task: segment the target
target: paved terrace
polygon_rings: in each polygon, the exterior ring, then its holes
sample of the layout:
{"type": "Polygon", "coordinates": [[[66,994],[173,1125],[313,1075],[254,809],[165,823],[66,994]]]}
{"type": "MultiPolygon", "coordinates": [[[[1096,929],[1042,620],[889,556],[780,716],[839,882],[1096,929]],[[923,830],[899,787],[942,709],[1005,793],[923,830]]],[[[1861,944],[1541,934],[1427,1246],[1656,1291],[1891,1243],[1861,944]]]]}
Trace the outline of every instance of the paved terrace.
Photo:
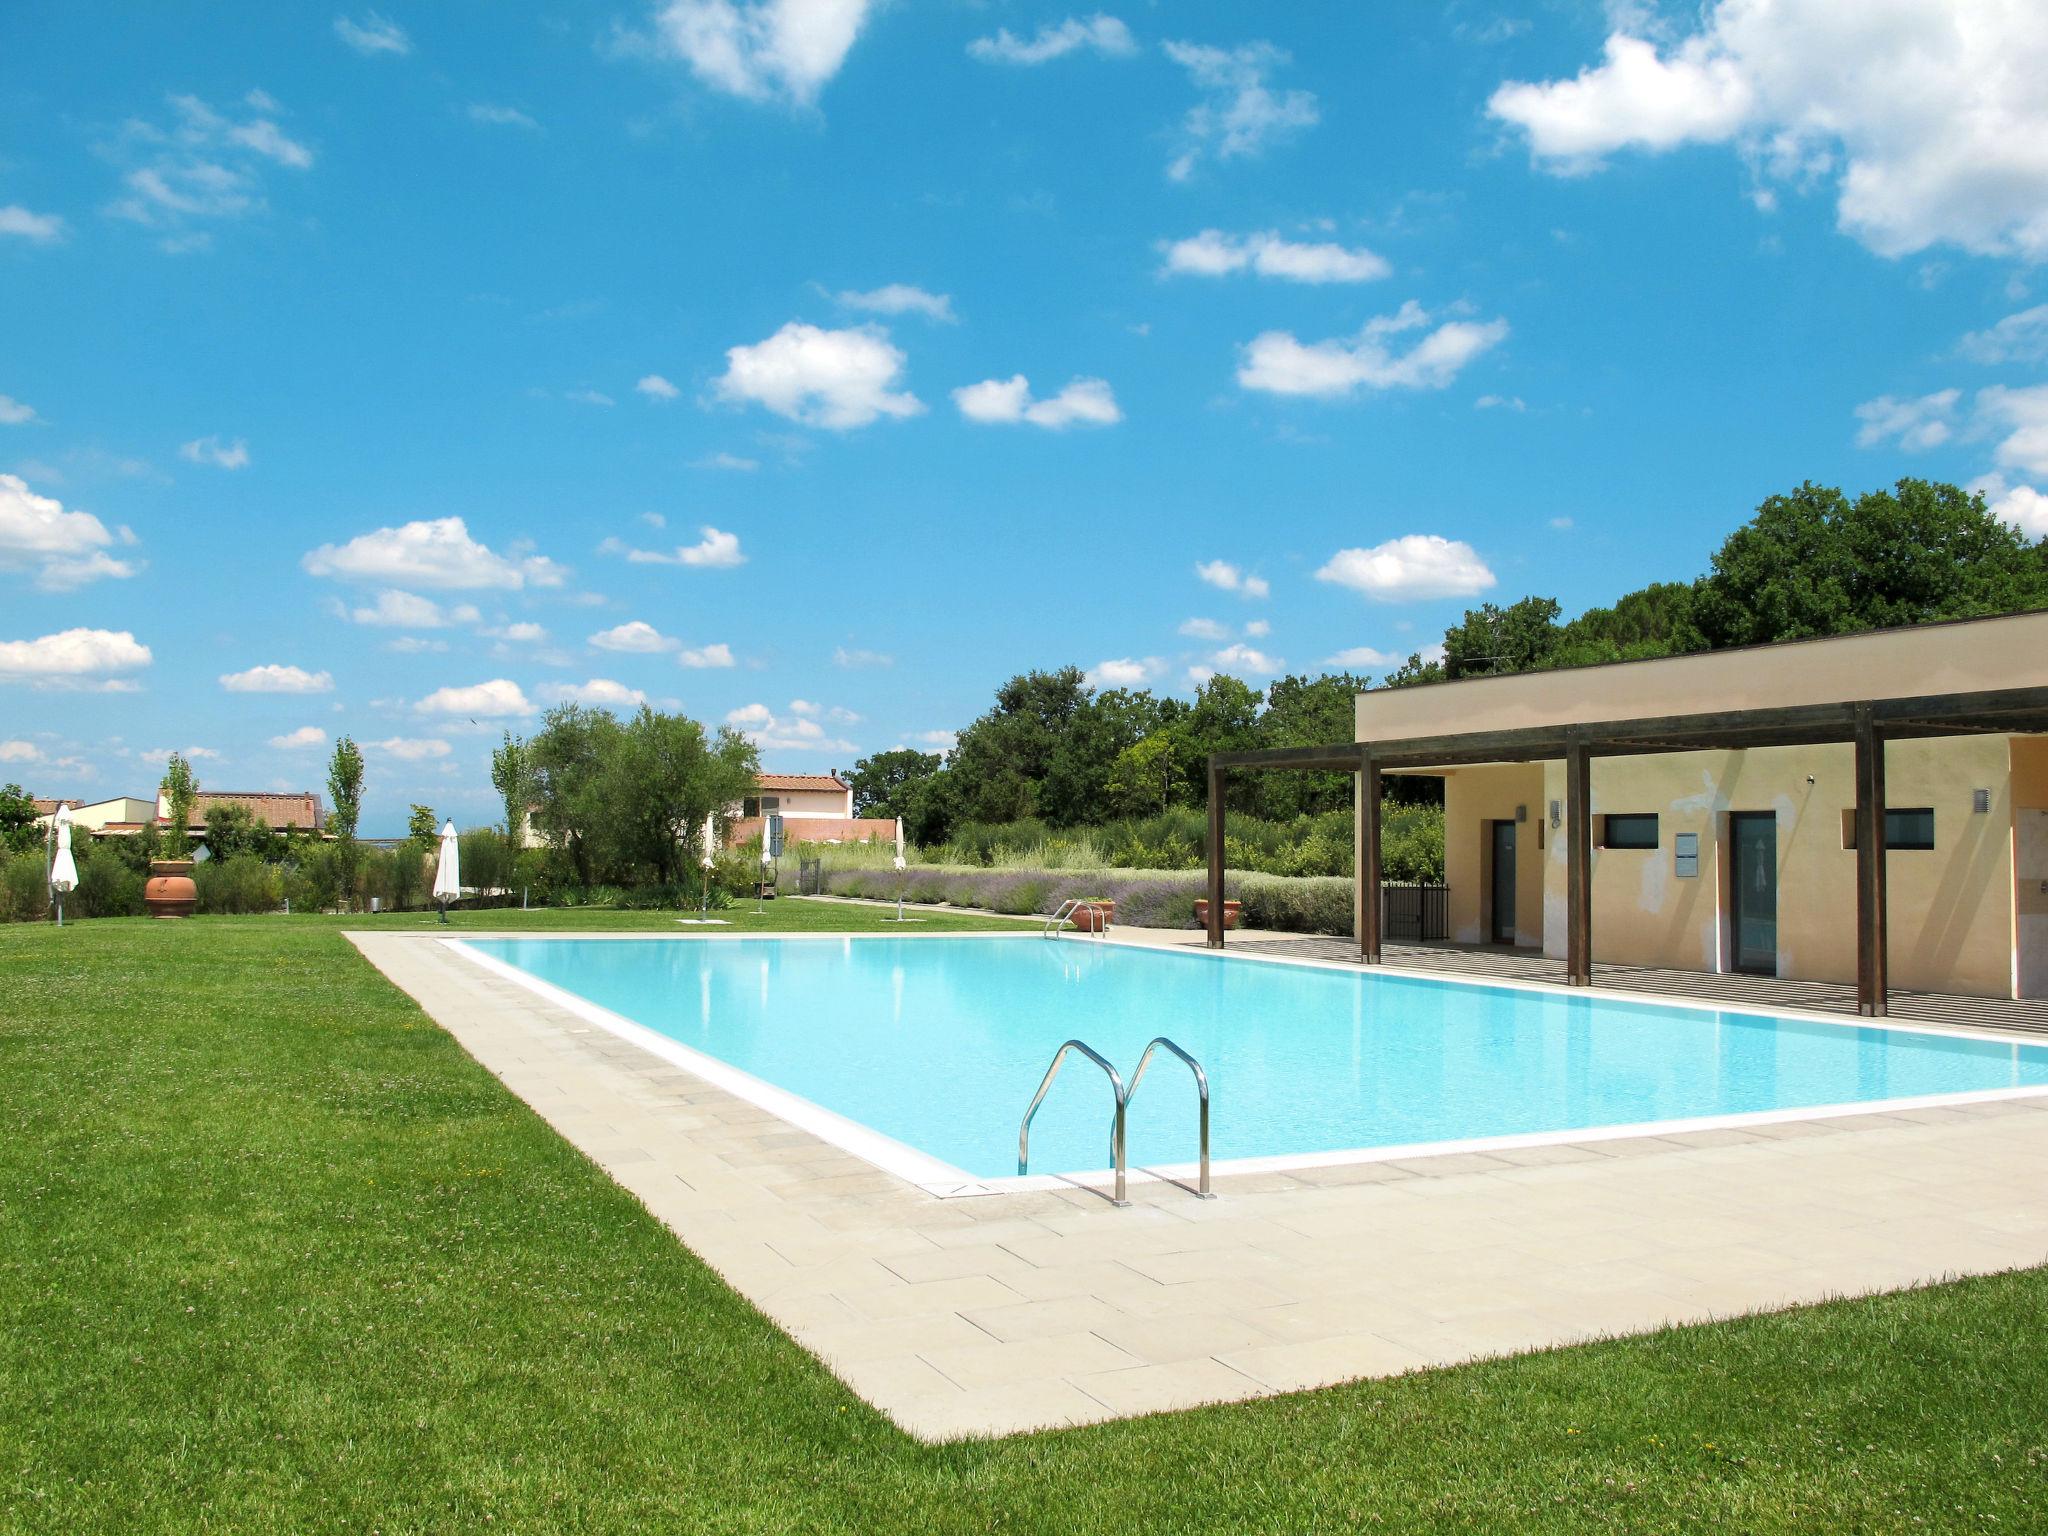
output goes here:
{"type": "Polygon", "coordinates": [[[1084,1187],[939,1200],[465,961],[429,936],[353,934],[357,947],[511,1089],[625,1187],[741,1293],[910,1434],[929,1440],[996,1434],[1246,1398],[2041,1262],[2048,1253],[2048,1096],[1912,1111],[1217,1179],[1218,1200],[1199,1203],[1174,1184],[1135,1180],[1124,1211],[1084,1187]]]}

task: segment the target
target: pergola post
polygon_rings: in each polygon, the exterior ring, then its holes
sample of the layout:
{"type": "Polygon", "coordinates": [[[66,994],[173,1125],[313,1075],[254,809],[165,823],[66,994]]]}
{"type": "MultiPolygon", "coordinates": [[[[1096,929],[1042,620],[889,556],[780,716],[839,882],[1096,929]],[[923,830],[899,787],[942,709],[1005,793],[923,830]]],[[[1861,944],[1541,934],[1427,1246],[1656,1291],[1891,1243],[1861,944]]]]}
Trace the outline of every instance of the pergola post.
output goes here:
{"type": "Polygon", "coordinates": [[[1574,986],[1591,986],[1591,872],[1590,751],[1584,735],[1576,731],[1568,732],[1565,747],[1565,831],[1567,839],[1567,981],[1574,986]]]}
{"type": "Polygon", "coordinates": [[[1888,1013],[1887,843],[1885,744],[1876,727],[1872,704],[1866,702],[1855,705],[1854,737],[1856,802],[1857,950],[1858,1014],[1880,1018],[1888,1013]]]}
{"type": "Polygon", "coordinates": [[[1208,772],[1208,869],[1207,946],[1214,949],[1224,948],[1225,832],[1225,809],[1226,769],[1212,761],[1208,772]]]}
{"type": "Polygon", "coordinates": [[[1382,909],[1381,824],[1382,775],[1375,759],[1369,754],[1362,759],[1356,778],[1358,803],[1355,820],[1357,845],[1355,855],[1357,933],[1360,963],[1379,964],[1382,958],[1382,909]]]}

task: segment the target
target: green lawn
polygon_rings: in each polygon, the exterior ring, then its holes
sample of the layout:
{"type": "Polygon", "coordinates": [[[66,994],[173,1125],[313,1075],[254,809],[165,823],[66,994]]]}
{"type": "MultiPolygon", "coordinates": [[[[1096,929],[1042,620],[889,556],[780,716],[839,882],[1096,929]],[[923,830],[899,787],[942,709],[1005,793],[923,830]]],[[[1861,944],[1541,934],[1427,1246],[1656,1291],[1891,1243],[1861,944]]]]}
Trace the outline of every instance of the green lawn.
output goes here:
{"type": "MultiPolygon", "coordinates": [[[[2048,1490],[2048,1284],[2038,1272],[1257,1403],[991,1443],[925,1449],[901,1435],[751,1309],[355,955],[332,920],[261,918],[0,928],[0,1529],[42,1531],[1317,1531],[1356,1528],[1432,1531],[2040,1529],[2048,1490]]],[[[762,926],[871,926],[881,913],[781,902],[762,926]]],[[[535,914],[530,926],[591,927],[582,914],[535,914]]],[[[602,925],[664,928],[662,913],[602,925]]]]}

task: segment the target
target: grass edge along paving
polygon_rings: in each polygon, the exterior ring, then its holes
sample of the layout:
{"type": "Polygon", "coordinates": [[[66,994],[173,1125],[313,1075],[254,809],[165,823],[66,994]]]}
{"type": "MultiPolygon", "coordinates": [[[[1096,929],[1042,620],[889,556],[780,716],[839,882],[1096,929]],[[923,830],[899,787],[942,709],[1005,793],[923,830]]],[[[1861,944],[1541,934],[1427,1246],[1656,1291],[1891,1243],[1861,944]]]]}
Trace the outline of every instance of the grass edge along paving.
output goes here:
{"type": "MultiPolygon", "coordinates": [[[[1715,1523],[1748,1532],[2038,1526],[2048,1453],[2048,1278],[2036,1270],[1287,1397],[1006,1440],[926,1448],[903,1436],[747,1304],[357,955],[334,921],[207,919],[0,929],[0,1530],[32,1531],[514,1531],[1667,1530],[1715,1523]]],[[[866,928],[882,914],[839,908],[834,923],[866,928]]]]}

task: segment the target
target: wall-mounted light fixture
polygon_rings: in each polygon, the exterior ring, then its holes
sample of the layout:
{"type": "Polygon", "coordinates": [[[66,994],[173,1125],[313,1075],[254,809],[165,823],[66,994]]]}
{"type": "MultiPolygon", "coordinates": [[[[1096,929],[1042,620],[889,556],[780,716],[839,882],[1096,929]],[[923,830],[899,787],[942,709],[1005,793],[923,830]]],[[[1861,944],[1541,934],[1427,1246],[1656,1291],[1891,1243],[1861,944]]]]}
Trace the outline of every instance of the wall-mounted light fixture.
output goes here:
{"type": "Polygon", "coordinates": [[[1526,804],[1518,804],[1515,809],[1515,820],[1518,824],[1526,823],[1528,816],[1528,808],[1526,804]]]}
{"type": "Polygon", "coordinates": [[[1554,829],[1561,827],[1562,811],[1561,801],[1552,798],[1549,802],[1549,824],[1554,829]]]}

